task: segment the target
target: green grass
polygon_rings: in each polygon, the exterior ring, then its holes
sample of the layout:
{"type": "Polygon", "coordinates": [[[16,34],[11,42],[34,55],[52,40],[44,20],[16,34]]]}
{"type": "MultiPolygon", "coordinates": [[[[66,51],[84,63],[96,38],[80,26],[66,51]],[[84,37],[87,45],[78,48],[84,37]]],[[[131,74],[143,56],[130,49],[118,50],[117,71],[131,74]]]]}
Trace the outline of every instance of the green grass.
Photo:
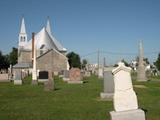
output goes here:
{"type": "MultiPolygon", "coordinates": [[[[30,84],[31,81],[27,79],[22,86],[16,86],[11,83],[0,83],[0,120],[110,120],[109,111],[113,111],[113,106],[112,101],[101,101],[99,97],[102,90],[102,80],[96,79],[98,78],[94,76],[89,77],[91,78],[86,78],[84,84],[75,85],[71,84],[67,84],[57,77],[55,77],[55,86],[56,90],[49,92],[44,91],[44,88],[42,84],[38,85],[39,86],[34,86],[30,84]]],[[[160,81],[151,81],[147,82],[134,82],[134,84],[139,85],[145,85],[147,88],[135,88],[138,98],[139,103],[139,107],[144,109],[147,111],[146,115],[148,120],[160,120],[160,81]]]]}

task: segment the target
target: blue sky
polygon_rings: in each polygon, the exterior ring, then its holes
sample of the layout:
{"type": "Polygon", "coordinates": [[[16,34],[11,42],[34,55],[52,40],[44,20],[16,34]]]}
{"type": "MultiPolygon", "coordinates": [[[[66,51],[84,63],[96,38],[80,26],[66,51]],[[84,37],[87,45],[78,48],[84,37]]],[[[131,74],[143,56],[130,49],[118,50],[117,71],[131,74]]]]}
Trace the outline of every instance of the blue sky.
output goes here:
{"type": "Polygon", "coordinates": [[[101,63],[104,56],[108,64],[116,62],[123,58],[129,61],[135,58],[137,54],[138,50],[138,42],[143,39],[145,53],[145,57],[148,57],[151,62],[155,61],[160,50],[160,0],[0,0],[0,39],[1,43],[0,45],[0,49],[4,54],[10,52],[13,46],[17,47],[18,40],[18,36],[22,14],[24,15],[28,37],[31,38],[31,32],[39,32],[42,27],[46,24],[47,16],[49,16],[51,21],[52,30],[55,36],[69,51],[73,51],[77,53],[81,56],[83,56],[91,62],[97,62],[97,57],[96,59],[97,54],[93,54],[86,56],[85,55],[89,53],[96,52],[97,50],[104,51],[110,51],[118,54],[100,53],[101,63]],[[125,55],[125,53],[135,53],[135,55],[125,55]],[[150,53],[155,52],[155,55],[150,53]],[[124,53],[120,55],[117,53],[124,53]]]}

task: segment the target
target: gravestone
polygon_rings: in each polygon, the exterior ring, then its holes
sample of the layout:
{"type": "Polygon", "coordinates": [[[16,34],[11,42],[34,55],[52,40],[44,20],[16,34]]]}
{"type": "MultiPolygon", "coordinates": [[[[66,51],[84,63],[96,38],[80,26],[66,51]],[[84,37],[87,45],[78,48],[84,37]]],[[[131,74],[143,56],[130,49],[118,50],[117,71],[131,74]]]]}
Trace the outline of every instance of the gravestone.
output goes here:
{"type": "Polygon", "coordinates": [[[140,109],[138,109],[137,97],[133,89],[133,87],[130,72],[131,72],[131,68],[124,65],[124,63],[120,62],[118,65],[118,67],[112,70],[112,72],[114,76],[114,85],[115,85],[113,101],[114,105],[114,109],[115,111],[110,112],[111,118],[113,120],[145,120],[145,116],[144,111],[143,111],[140,109]]]}
{"type": "Polygon", "coordinates": [[[79,68],[71,68],[71,70],[69,72],[69,81],[67,81],[68,83],[73,84],[81,84],[84,82],[80,80],[82,80],[82,77],[81,72],[79,68]]]}
{"type": "Polygon", "coordinates": [[[108,67],[104,69],[104,74],[103,87],[104,91],[100,94],[101,98],[101,99],[108,100],[112,100],[113,99],[114,89],[114,81],[112,73],[113,67],[108,67]]]}
{"type": "Polygon", "coordinates": [[[64,74],[64,70],[63,70],[58,73],[58,74],[60,78],[63,78],[64,74]]]}
{"type": "Polygon", "coordinates": [[[15,72],[14,75],[14,85],[22,85],[22,74],[21,69],[15,69],[14,72],[15,72]]]}
{"type": "Polygon", "coordinates": [[[38,83],[39,82],[43,82],[48,81],[48,71],[39,71],[38,83]]]}
{"type": "Polygon", "coordinates": [[[63,81],[69,81],[69,70],[64,70],[63,73],[63,81]]]}
{"type": "Polygon", "coordinates": [[[85,71],[84,73],[84,77],[90,77],[91,76],[91,72],[89,71],[85,71]]]}
{"type": "Polygon", "coordinates": [[[44,90],[46,91],[50,91],[54,90],[54,84],[53,75],[51,70],[50,69],[48,73],[47,71],[48,75],[48,80],[44,82],[44,90]]]}
{"type": "Polygon", "coordinates": [[[144,59],[144,54],[143,45],[141,41],[139,44],[139,57],[138,66],[137,77],[137,81],[147,81],[146,73],[145,68],[144,62],[145,64],[144,59]]]}
{"type": "Polygon", "coordinates": [[[9,76],[8,73],[3,73],[1,74],[0,72],[0,82],[10,82],[9,76]]]}

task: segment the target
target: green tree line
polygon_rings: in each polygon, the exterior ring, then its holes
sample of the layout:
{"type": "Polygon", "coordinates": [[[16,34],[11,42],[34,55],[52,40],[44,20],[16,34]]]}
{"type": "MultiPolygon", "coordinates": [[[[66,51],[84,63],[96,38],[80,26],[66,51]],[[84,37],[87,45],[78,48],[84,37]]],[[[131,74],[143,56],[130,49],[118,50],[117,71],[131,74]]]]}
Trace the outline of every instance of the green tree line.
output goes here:
{"type": "Polygon", "coordinates": [[[10,65],[11,63],[11,65],[15,65],[17,62],[17,56],[18,52],[17,48],[13,47],[11,52],[9,54],[3,55],[1,51],[0,52],[0,70],[3,69],[8,69],[10,65]]]}

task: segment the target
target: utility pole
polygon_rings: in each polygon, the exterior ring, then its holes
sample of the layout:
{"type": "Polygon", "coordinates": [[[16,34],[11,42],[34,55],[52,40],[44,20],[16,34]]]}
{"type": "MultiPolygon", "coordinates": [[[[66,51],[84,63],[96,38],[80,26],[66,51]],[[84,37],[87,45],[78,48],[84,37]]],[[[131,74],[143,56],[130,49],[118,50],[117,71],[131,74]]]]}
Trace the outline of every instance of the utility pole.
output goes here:
{"type": "Polygon", "coordinates": [[[98,70],[98,74],[99,76],[99,72],[100,62],[99,64],[100,60],[99,62],[100,54],[99,49],[97,52],[97,60],[98,70]]]}
{"type": "Polygon", "coordinates": [[[104,57],[103,65],[105,68],[106,64],[106,58],[104,57]]]}

